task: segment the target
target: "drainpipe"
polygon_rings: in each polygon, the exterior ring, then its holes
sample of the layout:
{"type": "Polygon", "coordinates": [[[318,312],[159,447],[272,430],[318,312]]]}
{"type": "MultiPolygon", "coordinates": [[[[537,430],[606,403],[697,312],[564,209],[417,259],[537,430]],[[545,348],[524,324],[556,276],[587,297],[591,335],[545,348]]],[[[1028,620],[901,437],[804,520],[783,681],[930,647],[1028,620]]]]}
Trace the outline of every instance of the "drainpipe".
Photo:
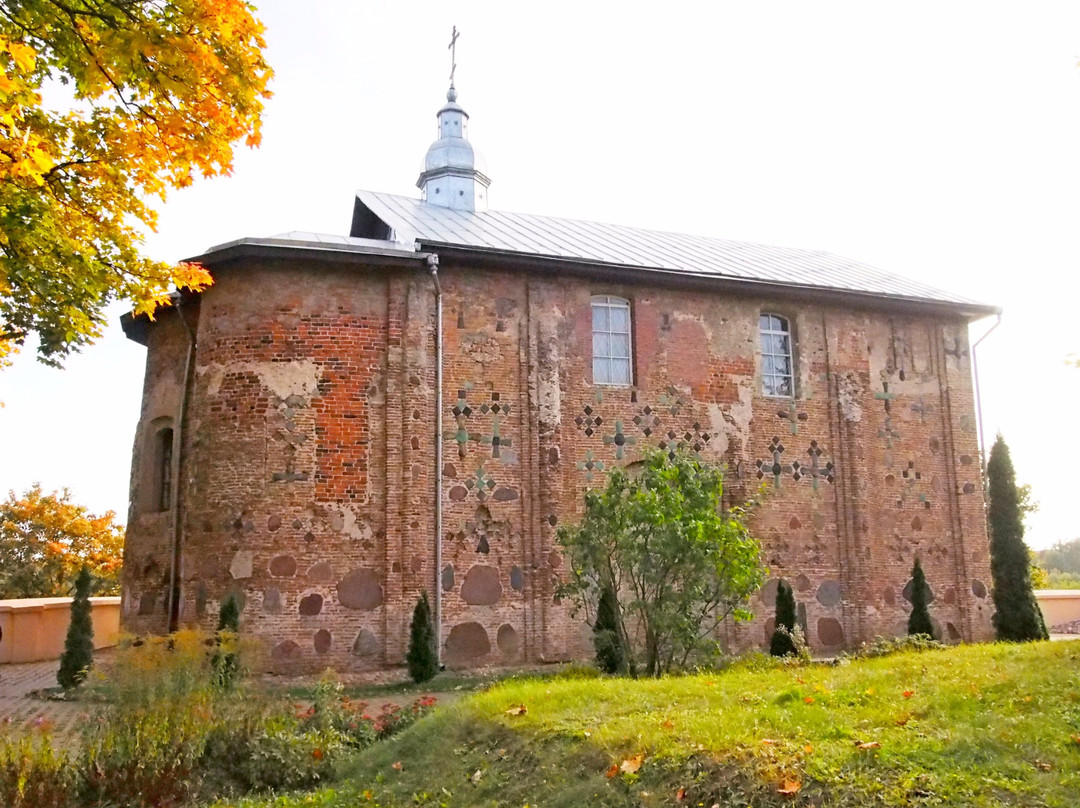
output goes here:
{"type": "Polygon", "coordinates": [[[982,475],[985,480],[986,468],[985,437],[983,422],[976,348],[987,337],[1001,324],[1002,315],[999,311],[996,321],[986,333],[973,344],[971,350],[978,428],[979,445],[982,475]]]}
{"type": "Polygon", "coordinates": [[[180,492],[181,488],[180,471],[185,432],[185,418],[188,400],[188,392],[193,361],[197,345],[195,334],[184,315],[182,294],[177,293],[176,302],[177,314],[188,336],[188,342],[177,425],[174,435],[172,484],[171,502],[173,511],[172,528],[172,541],[170,571],[170,585],[168,603],[168,617],[167,629],[170,634],[177,630],[180,612],[178,570],[181,558],[180,492]]]}
{"type": "Polygon", "coordinates": [[[443,313],[442,291],[438,271],[439,260],[437,254],[432,253],[427,256],[427,263],[434,283],[436,310],[435,345],[435,488],[434,496],[435,508],[435,581],[434,628],[436,647],[436,656],[440,671],[442,668],[442,588],[441,583],[442,561],[442,545],[443,533],[442,529],[443,447],[443,313]]]}

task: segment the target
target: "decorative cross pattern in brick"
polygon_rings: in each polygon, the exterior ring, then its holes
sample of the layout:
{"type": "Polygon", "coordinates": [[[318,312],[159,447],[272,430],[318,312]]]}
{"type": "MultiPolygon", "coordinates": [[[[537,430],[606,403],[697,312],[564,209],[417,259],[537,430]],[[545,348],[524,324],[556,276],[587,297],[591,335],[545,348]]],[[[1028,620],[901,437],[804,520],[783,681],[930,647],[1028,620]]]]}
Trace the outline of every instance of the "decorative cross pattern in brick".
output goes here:
{"type": "Polygon", "coordinates": [[[833,482],[835,478],[834,464],[830,461],[821,466],[820,457],[824,452],[813,439],[807,451],[811,462],[807,465],[794,461],[791,465],[793,479],[797,481],[804,477],[811,477],[813,490],[817,492],[819,485],[819,480],[824,480],[829,483],[833,482]]]}
{"type": "Polygon", "coordinates": [[[699,422],[695,422],[692,427],[692,431],[688,431],[683,434],[683,438],[688,446],[698,453],[707,446],[712,437],[709,432],[703,431],[699,422]]]}
{"type": "Polygon", "coordinates": [[[777,413],[778,417],[789,421],[790,425],[790,431],[792,435],[798,434],[798,422],[808,420],[808,414],[805,412],[799,412],[795,406],[794,401],[789,401],[784,409],[780,409],[777,413]]]}
{"type": "Polygon", "coordinates": [[[602,417],[598,415],[591,405],[586,405],[583,409],[583,414],[576,417],[574,423],[581,428],[586,436],[590,437],[598,431],[603,422],[602,417]]]}
{"type": "MultiPolygon", "coordinates": [[[[922,481],[922,475],[915,465],[915,461],[908,461],[906,468],[904,468],[901,474],[907,485],[907,490],[902,496],[903,499],[907,499],[909,495],[916,495],[915,489],[917,482],[922,481]]],[[[928,509],[932,506],[925,493],[919,492],[916,497],[918,502],[923,503],[924,507],[928,509]]]]}
{"type": "Polygon", "coordinates": [[[926,416],[934,412],[934,407],[930,404],[926,403],[923,396],[919,396],[917,403],[910,405],[910,410],[920,416],[920,421],[924,424],[926,421],[926,416]]]}
{"type": "Polygon", "coordinates": [[[641,429],[643,435],[647,438],[660,426],[660,419],[655,410],[650,406],[646,404],[633,419],[634,424],[641,429]]]}
{"type": "Polygon", "coordinates": [[[686,444],[681,440],[679,434],[674,431],[674,429],[669,429],[664,439],[659,442],[659,448],[667,452],[670,459],[674,459],[677,450],[685,447],[686,444]]]}
{"type": "Polygon", "coordinates": [[[496,481],[485,471],[482,461],[476,472],[465,481],[464,485],[470,492],[474,493],[479,501],[483,502],[487,499],[489,492],[496,487],[496,481]]]}
{"type": "Polygon", "coordinates": [[[887,443],[887,448],[893,448],[893,438],[899,438],[901,435],[892,428],[891,417],[891,402],[897,398],[897,394],[889,391],[889,386],[887,381],[883,381],[883,392],[874,392],[873,397],[877,400],[882,400],[884,404],[885,416],[883,429],[879,430],[879,437],[885,438],[887,443]]]}
{"type": "Polygon", "coordinates": [[[459,458],[465,458],[467,450],[467,443],[470,438],[467,426],[468,418],[475,412],[467,400],[467,390],[461,389],[451,411],[456,423],[456,429],[447,435],[453,438],[458,444],[459,458]]]}
{"type": "Polygon", "coordinates": [[[492,454],[492,458],[500,458],[500,447],[512,447],[512,439],[500,435],[500,420],[496,414],[492,419],[492,430],[490,435],[484,435],[479,437],[479,442],[491,446],[492,454]]]}
{"type": "Polygon", "coordinates": [[[758,480],[762,479],[767,475],[772,475],[774,487],[780,488],[781,475],[785,472],[785,467],[781,462],[781,458],[785,448],[778,437],[773,437],[770,447],[772,458],[771,462],[767,460],[758,460],[756,463],[758,480]]]}
{"type": "Polygon", "coordinates": [[[308,472],[297,472],[295,469],[295,459],[296,449],[294,445],[290,444],[285,447],[286,458],[285,471],[272,473],[272,482],[281,482],[307,481],[309,477],[308,472]]]}
{"type": "Polygon", "coordinates": [[[681,395],[676,388],[669,386],[662,395],[659,396],[657,400],[659,406],[669,411],[672,416],[677,416],[686,405],[686,401],[681,395]]]}
{"type": "Polygon", "coordinates": [[[623,459],[624,455],[624,447],[627,445],[632,445],[636,443],[636,439],[631,436],[626,435],[623,431],[623,422],[620,420],[616,420],[614,426],[615,430],[613,435],[604,435],[602,439],[605,445],[615,445],[616,459],[623,459]]]}
{"type": "Polygon", "coordinates": [[[496,417],[500,415],[510,415],[511,405],[508,403],[500,402],[500,392],[492,392],[490,396],[491,400],[482,404],[478,408],[481,414],[493,413],[496,417]]]}
{"type": "Polygon", "coordinates": [[[576,462],[577,469],[585,471],[585,478],[587,482],[592,482],[594,472],[603,472],[605,467],[603,461],[594,458],[592,451],[587,451],[584,460],[576,462]]]}

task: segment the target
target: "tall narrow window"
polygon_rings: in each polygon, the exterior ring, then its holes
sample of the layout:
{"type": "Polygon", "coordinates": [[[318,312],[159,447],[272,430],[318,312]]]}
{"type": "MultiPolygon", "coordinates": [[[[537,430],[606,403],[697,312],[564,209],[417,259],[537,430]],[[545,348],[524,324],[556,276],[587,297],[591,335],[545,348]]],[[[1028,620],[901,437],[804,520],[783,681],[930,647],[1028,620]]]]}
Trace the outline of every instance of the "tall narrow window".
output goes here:
{"type": "Polygon", "coordinates": [[[620,298],[607,296],[597,296],[592,298],[593,366],[593,383],[608,385],[632,385],[631,354],[631,317],[629,301],[620,298]]]}
{"type": "Polygon", "coordinates": [[[173,431],[170,427],[158,431],[156,435],[157,443],[156,450],[154,503],[158,511],[169,511],[171,506],[173,459],[173,431]]]}
{"type": "Polygon", "coordinates": [[[794,393],[791,337],[789,321],[777,315],[762,313],[759,320],[762,360],[763,394],[772,397],[792,397],[794,393]]]}

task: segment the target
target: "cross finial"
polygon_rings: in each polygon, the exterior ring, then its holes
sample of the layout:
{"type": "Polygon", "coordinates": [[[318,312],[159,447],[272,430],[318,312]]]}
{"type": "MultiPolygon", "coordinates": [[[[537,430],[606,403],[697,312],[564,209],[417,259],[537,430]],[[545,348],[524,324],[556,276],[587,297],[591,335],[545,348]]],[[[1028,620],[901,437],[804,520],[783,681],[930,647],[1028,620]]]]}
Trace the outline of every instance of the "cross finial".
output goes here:
{"type": "Polygon", "coordinates": [[[448,47],[451,52],[451,66],[450,79],[451,89],[454,85],[454,74],[456,70],[456,42],[460,35],[460,34],[454,25],[452,31],[452,37],[448,47]]]}

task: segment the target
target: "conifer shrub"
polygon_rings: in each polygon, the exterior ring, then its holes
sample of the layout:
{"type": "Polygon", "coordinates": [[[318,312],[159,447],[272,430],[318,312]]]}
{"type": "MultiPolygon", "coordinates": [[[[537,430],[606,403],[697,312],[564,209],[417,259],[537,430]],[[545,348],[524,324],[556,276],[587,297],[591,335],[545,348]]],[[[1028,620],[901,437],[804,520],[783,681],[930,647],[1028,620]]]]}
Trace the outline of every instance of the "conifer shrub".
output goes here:
{"type": "Polygon", "coordinates": [[[240,667],[237,649],[239,630],[240,607],[235,594],[229,594],[220,607],[219,618],[215,640],[216,649],[212,662],[218,684],[227,688],[231,686],[240,673],[240,667]]]}
{"type": "Polygon", "coordinates": [[[796,619],[796,604],[792,588],[785,580],[781,579],[777,587],[775,625],[770,644],[770,654],[775,657],[795,656],[798,650],[794,638],[796,619]]]}
{"type": "Polygon", "coordinates": [[[93,629],[91,615],[90,593],[93,581],[89,568],[83,565],[76,579],[74,598],[71,607],[71,616],[57,678],[58,683],[67,691],[83,683],[93,662],[93,629]]]}
{"type": "Polygon", "coordinates": [[[1029,552],[1024,540],[1023,513],[1009,450],[999,433],[991,450],[987,468],[988,496],[988,523],[990,534],[991,566],[995,612],[993,622],[998,640],[1027,641],[1048,639],[1048,633],[1032,587],[1029,552]]]}
{"type": "Polygon", "coordinates": [[[921,566],[920,560],[916,557],[912,571],[912,589],[911,596],[912,610],[909,616],[907,631],[908,635],[925,635],[934,639],[935,634],[929,612],[930,589],[921,566]]]}
{"type": "Polygon", "coordinates": [[[597,614],[593,627],[593,640],[596,664],[601,671],[610,674],[621,674],[627,671],[627,655],[620,625],[618,601],[612,586],[605,586],[602,591],[598,601],[597,614]]]}
{"type": "Polygon", "coordinates": [[[431,609],[426,591],[420,596],[415,606],[411,624],[409,645],[406,659],[410,677],[418,684],[432,679],[439,671],[438,657],[431,609]]]}

